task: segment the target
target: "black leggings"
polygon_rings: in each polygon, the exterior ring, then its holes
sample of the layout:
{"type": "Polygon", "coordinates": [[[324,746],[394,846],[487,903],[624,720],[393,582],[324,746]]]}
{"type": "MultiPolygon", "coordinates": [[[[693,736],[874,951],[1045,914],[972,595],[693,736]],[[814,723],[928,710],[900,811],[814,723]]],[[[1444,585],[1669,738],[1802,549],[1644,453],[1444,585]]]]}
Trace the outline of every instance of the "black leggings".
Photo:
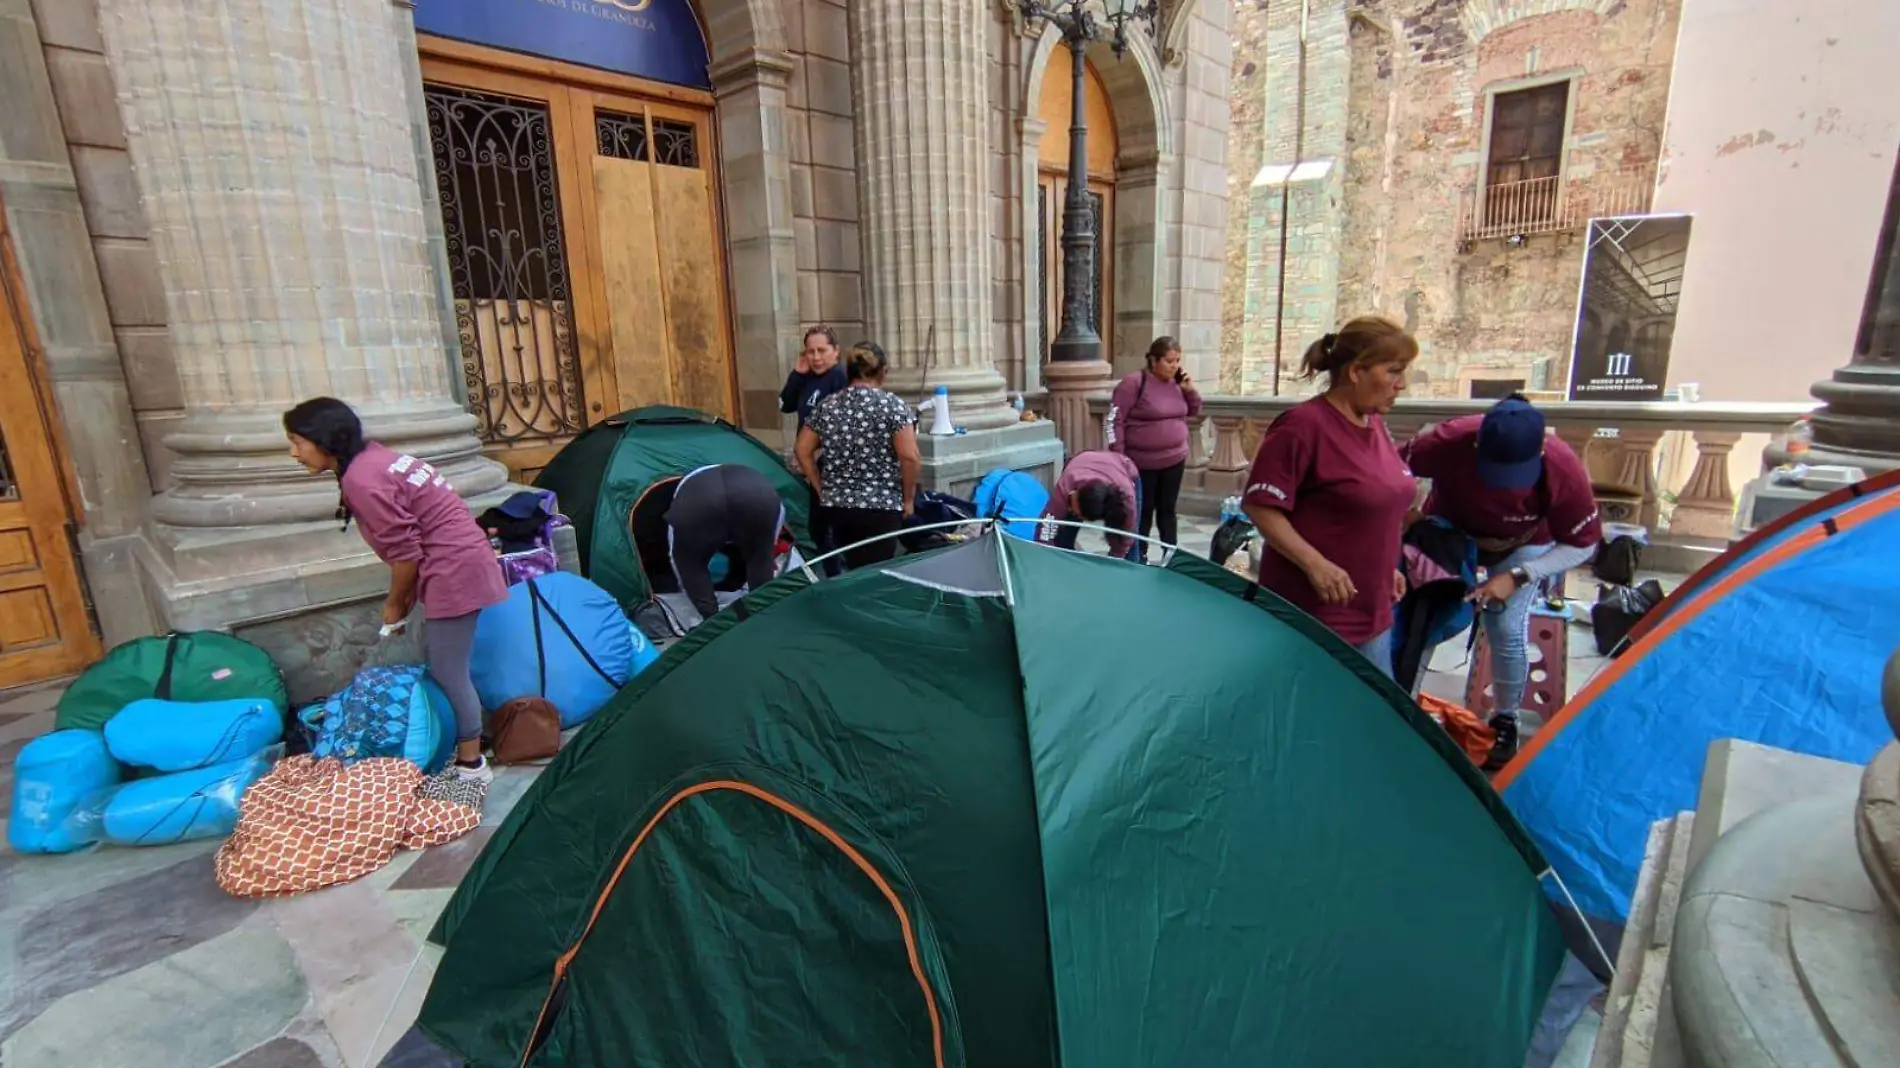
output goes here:
{"type": "MultiPolygon", "coordinates": [[[[839,547],[850,546],[864,539],[896,532],[902,525],[901,511],[852,508],[828,508],[827,512],[834,538],[839,547]]],[[[894,537],[883,537],[876,541],[847,551],[843,557],[846,569],[854,569],[890,560],[895,554],[899,540],[894,537]]]]}
{"type": "Polygon", "coordinates": [[[694,474],[679,486],[667,515],[672,563],[681,588],[703,618],[709,618],[719,609],[709,565],[716,553],[727,552],[732,564],[743,569],[749,587],[755,591],[770,581],[776,574],[775,545],[783,518],[783,507],[774,485],[761,473],[741,465],[721,465],[694,474]]]}
{"type": "MultiPolygon", "coordinates": [[[[1149,536],[1151,526],[1158,524],[1160,541],[1170,546],[1178,545],[1178,527],[1177,504],[1185,470],[1185,460],[1170,467],[1140,471],[1141,491],[1141,511],[1137,533],[1145,537],[1149,536]]],[[[1144,542],[1139,545],[1139,557],[1145,561],[1148,555],[1148,544],[1144,542]]]]}
{"type": "MultiPolygon", "coordinates": [[[[824,507],[817,491],[808,487],[809,498],[807,527],[812,546],[817,554],[826,554],[838,546],[830,518],[830,511],[824,507]]],[[[827,577],[836,577],[842,573],[843,567],[835,557],[824,561],[820,566],[827,577]]]]}

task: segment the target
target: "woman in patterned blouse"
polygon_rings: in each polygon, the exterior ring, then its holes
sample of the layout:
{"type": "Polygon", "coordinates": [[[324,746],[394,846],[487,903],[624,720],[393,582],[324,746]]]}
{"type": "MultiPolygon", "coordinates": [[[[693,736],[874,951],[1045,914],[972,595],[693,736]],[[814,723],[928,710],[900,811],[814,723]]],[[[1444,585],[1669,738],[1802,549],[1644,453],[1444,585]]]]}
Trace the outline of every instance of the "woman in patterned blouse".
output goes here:
{"type": "Polygon", "coordinates": [[[848,386],[820,402],[799,432],[795,451],[800,467],[818,494],[831,522],[834,540],[840,546],[854,546],[843,554],[848,569],[889,560],[898,546],[893,535],[912,511],[921,464],[915,432],[915,411],[910,405],[882,388],[890,365],[881,347],[868,341],[856,344],[845,359],[848,386]],[[856,544],[875,537],[879,539],[864,545],[856,544]]]}

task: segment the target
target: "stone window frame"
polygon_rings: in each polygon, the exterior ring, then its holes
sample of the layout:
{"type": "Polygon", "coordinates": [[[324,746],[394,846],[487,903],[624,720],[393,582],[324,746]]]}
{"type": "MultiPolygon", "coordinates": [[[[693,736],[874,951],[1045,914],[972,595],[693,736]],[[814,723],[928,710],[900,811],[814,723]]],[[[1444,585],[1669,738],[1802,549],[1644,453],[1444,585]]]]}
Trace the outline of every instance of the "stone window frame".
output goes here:
{"type": "Polygon", "coordinates": [[[1475,205],[1483,205],[1488,191],[1492,139],[1497,96],[1568,82],[1558,169],[1558,196],[1554,211],[1555,217],[1562,219],[1569,195],[1569,173],[1579,92],[1585,72],[1582,67],[1568,67],[1556,70],[1493,82],[1483,87],[1480,115],[1481,135],[1474,183],[1475,205]]]}

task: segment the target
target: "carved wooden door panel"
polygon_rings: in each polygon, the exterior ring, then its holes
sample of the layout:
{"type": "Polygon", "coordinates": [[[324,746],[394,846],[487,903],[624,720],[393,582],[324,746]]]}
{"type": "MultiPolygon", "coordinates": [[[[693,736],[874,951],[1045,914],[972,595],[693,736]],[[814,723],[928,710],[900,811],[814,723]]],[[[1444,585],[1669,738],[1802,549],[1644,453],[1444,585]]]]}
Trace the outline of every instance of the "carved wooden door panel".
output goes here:
{"type": "Polygon", "coordinates": [[[100,644],[92,629],[70,536],[71,512],[50,423],[32,372],[34,337],[24,292],[15,269],[4,210],[0,210],[0,690],[68,674],[97,658],[100,644]]]}
{"type": "Polygon", "coordinates": [[[576,143],[591,149],[590,253],[596,257],[597,302],[608,319],[605,341],[620,409],[656,404],[679,405],[735,420],[736,398],[725,283],[711,159],[712,147],[710,114],[700,109],[597,92],[574,92],[576,143]]]}

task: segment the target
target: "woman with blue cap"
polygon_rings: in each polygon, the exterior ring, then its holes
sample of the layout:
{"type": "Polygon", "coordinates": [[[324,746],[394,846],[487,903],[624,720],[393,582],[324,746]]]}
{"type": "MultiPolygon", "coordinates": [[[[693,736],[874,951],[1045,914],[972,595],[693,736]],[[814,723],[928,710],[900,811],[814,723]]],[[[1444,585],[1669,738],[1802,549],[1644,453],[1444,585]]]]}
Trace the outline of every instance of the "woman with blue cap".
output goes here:
{"type": "Polygon", "coordinates": [[[1493,684],[1493,712],[1490,722],[1497,739],[1485,769],[1499,769],[1515,755],[1519,741],[1519,713],[1528,676],[1528,627],[1530,611],[1545,580],[1591,562],[1601,538],[1600,517],[1587,468],[1571,447],[1547,431],[1544,416],[1525,397],[1513,393],[1482,415],[1461,417],[1424,429],[1403,451],[1415,477],[1431,479],[1431,492],[1421,512],[1440,519],[1472,538],[1489,577],[1467,596],[1480,607],[1490,652],[1493,684]]]}

